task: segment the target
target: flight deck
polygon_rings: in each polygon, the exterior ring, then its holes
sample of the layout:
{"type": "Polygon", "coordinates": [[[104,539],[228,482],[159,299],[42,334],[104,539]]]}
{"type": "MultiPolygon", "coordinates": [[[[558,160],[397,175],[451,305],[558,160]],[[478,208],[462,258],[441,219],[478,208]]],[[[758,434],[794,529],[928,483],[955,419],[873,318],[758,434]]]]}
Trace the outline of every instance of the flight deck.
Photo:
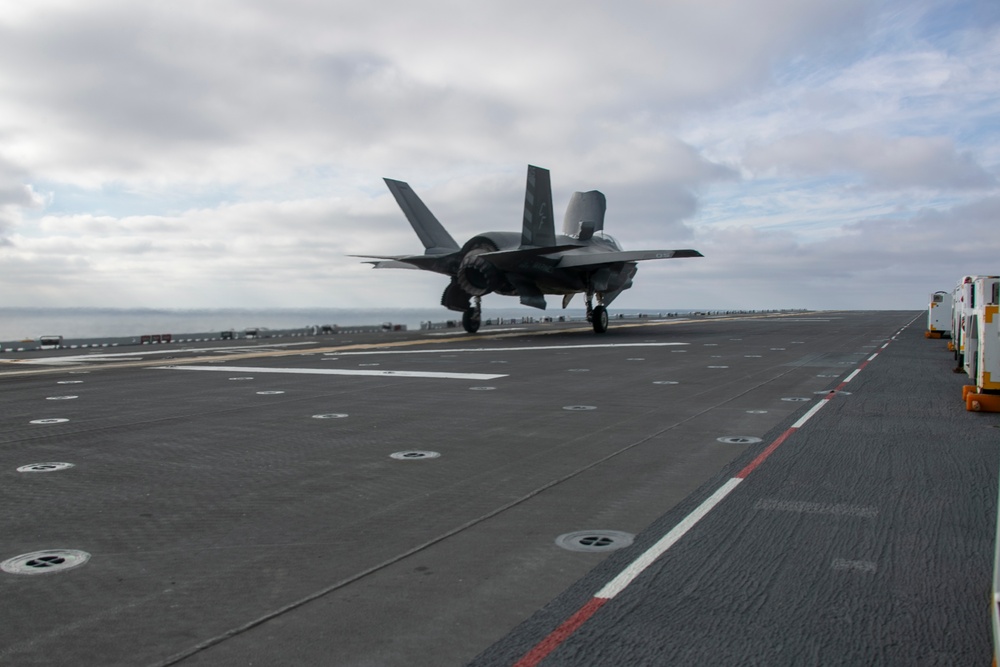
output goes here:
{"type": "Polygon", "coordinates": [[[824,312],[615,322],[598,336],[586,324],[558,323],[469,335],[416,332],[161,346],[7,354],[0,356],[0,500],[6,509],[0,523],[0,587],[0,665],[330,665],[989,664],[992,648],[989,607],[995,529],[1000,415],[967,413],[944,341],[924,339],[917,312],[824,312]]]}

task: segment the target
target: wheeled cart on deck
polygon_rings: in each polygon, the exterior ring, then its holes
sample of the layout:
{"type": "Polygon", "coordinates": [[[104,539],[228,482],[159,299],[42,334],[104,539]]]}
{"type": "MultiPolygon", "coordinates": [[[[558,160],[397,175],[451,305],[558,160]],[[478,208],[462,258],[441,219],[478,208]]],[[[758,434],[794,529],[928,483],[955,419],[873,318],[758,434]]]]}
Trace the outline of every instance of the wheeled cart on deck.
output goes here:
{"type": "Polygon", "coordinates": [[[952,297],[950,293],[943,291],[938,291],[931,295],[928,311],[928,322],[924,337],[931,338],[950,338],[952,322],[952,297]]]}
{"type": "Polygon", "coordinates": [[[975,384],[963,386],[963,397],[967,410],[974,411],[1000,412],[1000,313],[1000,276],[978,276],[972,279],[970,304],[963,363],[964,369],[975,384]]]}

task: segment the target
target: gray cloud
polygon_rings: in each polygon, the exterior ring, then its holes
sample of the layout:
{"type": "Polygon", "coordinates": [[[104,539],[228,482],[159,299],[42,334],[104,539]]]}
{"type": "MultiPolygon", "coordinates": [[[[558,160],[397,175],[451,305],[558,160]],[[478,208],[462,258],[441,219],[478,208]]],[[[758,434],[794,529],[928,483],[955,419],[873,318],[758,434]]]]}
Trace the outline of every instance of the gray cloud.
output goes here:
{"type": "MultiPolygon", "coordinates": [[[[906,290],[893,276],[919,282],[911,258],[930,263],[944,244],[932,220],[948,225],[993,200],[1000,142],[989,129],[998,109],[997,28],[953,19],[955,34],[941,35],[926,7],[896,0],[875,4],[852,0],[679,3],[483,2],[468,10],[451,2],[316,3],[305,0],[162,4],[102,0],[69,4],[39,0],[4,14],[0,27],[0,239],[9,239],[0,256],[2,290],[34,303],[103,305],[110,294],[123,306],[435,304],[442,288],[439,276],[369,270],[344,254],[419,251],[417,240],[381,182],[382,175],[409,181],[459,240],[488,229],[516,230],[520,224],[526,162],[551,168],[557,209],[574,190],[601,189],[608,197],[608,230],[630,247],[694,246],[707,253],[705,261],[643,263],[635,289],[621,299],[638,305],[682,295],[690,307],[830,303],[849,293],[856,305],[880,306],[872,287],[906,290]],[[56,275],[42,287],[36,276],[56,275]]],[[[983,257],[979,248],[967,248],[969,263],[983,257]]]]}
{"type": "Polygon", "coordinates": [[[995,187],[997,179],[977,163],[969,153],[959,153],[950,138],[912,136],[891,138],[866,132],[838,132],[814,131],[784,138],[768,145],[751,147],[746,154],[745,165],[754,170],[776,169],[782,173],[830,175],[846,172],[859,175],[867,185],[882,189],[917,187],[944,189],[977,189],[995,187]]]}
{"type": "MultiPolygon", "coordinates": [[[[768,231],[746,226],[722,227],[698,234],[697,246],[707,257],[672,270],[692,304],[716,295],[719,306],[735,308],[802,307],[896,309],[924,308],[926,296],[939,289],[950,289],[962,275],[973,273],[993,274],[1000,251],[1000,239],[995,232],[995,221],[1000,213],[1000,197],[991,196],[948,209],[923,209],[891,218],[865,219],[845,226],[840,234],[821,240],[805,241],[789,231],[768,231]]],[[[643,266],[643,272],[667,276],[667,268],[643,266]]]]}
{"type": "Polygon", "coordinates": [[[29,209],[40,209],[44,204],[44,198],[34,191],[32,186],[24,183],[24,174],[18,169],[12,165],[0,160],[0,246],[9,247],[13,245],[10,236],[21,220],[24,210],[29,209]]]}
{"type": "Polygon", "coordinates": [[[388,149],[395,161],[408,164],[494,159],[520,161],[527,151],[564,153],[567,141],[593,136],[606,121],[653,129],[666,110],[696,107],[765,82],[772,58],[810,43],[810,37],[842,34],[858,16],[861,3],[815,2],[807,9],[789,0],[769,0],[769,7],[748,8],[735,1],[720,7],[596,4],[583,11],[575,4],[486,3],[465,14],[449,3],[342,5],[240,3],[193,6],[100,2],[38,9],[20,24],[0,26],[0,58],[9,73],[0,83],[8,116],[37,146],[28,168],[41,169],[67,182],[190,180],[230,181],[296,170],[304,165],[347,158],[377,162],[388,149]]]}

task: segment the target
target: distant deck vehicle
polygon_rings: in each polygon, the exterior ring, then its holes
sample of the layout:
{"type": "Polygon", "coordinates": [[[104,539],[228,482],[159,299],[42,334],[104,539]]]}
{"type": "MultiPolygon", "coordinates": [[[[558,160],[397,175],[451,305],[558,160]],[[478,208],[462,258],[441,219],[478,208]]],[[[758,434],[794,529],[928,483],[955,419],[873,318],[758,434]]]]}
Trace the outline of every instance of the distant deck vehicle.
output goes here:
{"type": "Polygon", "coordinates": [[[971,319],[973,304],[972,284],[975,277],[967,275],[963,277],[954,290],[952,304],[952,333],[954,353],[956,361],[956,372],[967,372],[964,363],[968,333],[971,327],[971,319]]]}
{"type": "Polygon", "coordinates": [[[937,291],[931,295],[928,310],[928,319],[927,330],[924,335],[929,338],[937,338],[950,337],[951,332],[952,310],[952,297],[950,293],[943,291],[937,291]]]}
{"type": "Polygon", "coordinates": [[[39,344],[44,349],[49,349],[61,346],[63,342],[63,337],[60,335],[44,335],[39,337],[39,344]]]}
{"type": "Polygon", "coordinates": [[[970,411],[1000,412],[1000,276],[976,276],[972,282],[972,296],[971,313],[964,358],[964,368],[974,384],[963,387],[963,396],[970,411]]]}

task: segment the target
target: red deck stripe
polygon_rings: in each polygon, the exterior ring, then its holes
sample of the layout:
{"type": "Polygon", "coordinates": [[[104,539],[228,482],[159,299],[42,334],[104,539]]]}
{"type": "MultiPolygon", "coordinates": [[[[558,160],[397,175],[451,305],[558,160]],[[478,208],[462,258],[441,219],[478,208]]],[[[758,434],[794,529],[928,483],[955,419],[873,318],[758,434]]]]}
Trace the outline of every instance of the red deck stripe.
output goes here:
{"type": "Polygon", "coordinates": [[[513,667],[535,667],[599,610],[609,599],[593,597],[572,616],[540,642],[528,653],[517,662],[513,667]]]}
{"type": "Polygon", "coordinates": [[[745,478],[756,468],[773,453],[773,451],[785,441],[797,429],[789,428],[763,451],[749,464],[734,477],[742,479],[745,478]]]}
{"type": "MultiPolygon", "coordinates": [[[[610,598],[593,597],[573,615],[540,642],[530,651],[521,658],[513,667],[535,667],[559,646],[581,626],[595,614],[604,604],[608,602],[610,598]]],[[[740,479],[744,479],[767,459],[777,448],[798,429],[790,427],[774,441],[734,477],[740,479]]],[[[863,370],[871,361],[867,360],[859,366],[858,371],[863,370]]],[[[842,390],[847,383],[845,382],[839,385],[836,391],[842,390]]]]}

